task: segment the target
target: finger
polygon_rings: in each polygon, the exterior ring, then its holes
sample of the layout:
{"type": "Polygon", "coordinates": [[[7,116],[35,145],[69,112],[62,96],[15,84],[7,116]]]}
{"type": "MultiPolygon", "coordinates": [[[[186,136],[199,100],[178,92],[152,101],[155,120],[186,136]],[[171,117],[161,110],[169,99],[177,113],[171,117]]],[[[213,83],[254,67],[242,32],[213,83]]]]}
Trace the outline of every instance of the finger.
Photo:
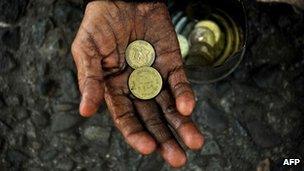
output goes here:
{"type": "Polygon", "coordinates": [[[159,143],[162,143],[168,141],[168,140],[173,138],[173,137],[170,131],[163,121],[162,122],[162,118],[160,118],[161,114],[159,112],[157,104],[152,100],[145,101],[136,99],[135,101],[134,99],[134,104],[138,113],[143,121],[145,125],[149,131],[155,138],[159,143]]]}
{"type": "Polygon", "coordinates": [[[189,82],[187,79],[183,66],[179,50],[175,50],[177,51],[174,51],[162,54],[159,54],[155,64],[157,66],[164,77],[167,78],[172,93],[175,99],[177,110],[183,115],[187,116],[191,114],[195,106],[195,97],[189,82]]]}
{"type": "Polygon", "coordinates": [[[160,152],[165,161],[172,166],[172,167],[177,168],[181,167],[185,165],[187,161],[187,158],[185,152],[181,149],[179,145],[175,140],[171,139],[162,144],[160,148],[160,152]]]}
{"type": "MultiPolygon", "coordinates": [[[[101,20],[100,23],[102,26],[97,25],[93,27],[92,24],[89,19],[87,20],[84,19],[80,29],[84,31],[92,41],[94,43],[95,47],[102,58],[101,59],[99,63],[102,65],[104,72],[104,76],[109,75],[116,70],[122,67],[124,63],[120,61],[120,56],[117,48],[117,44],[115,41],[115,37],[113,32],[110,27],[106,24],[101,24],[105,22],[101,20]]],[[[97,22],[99,21],[94,21],[97,22]]]]}
{"type": "Polygon", "coordinates": [[[183,115],[188,116],[192,113],[195,106],[195,99],[194,94],[188,81],[185,73],[183,67],[179,66],[177,66],[169,72],[168,82],[169,82],[171,89],[173,95],[174,95],[176,103],[177,110],[183,115]]]}
{"type": "Polygon", "coordinates": [[[80,106],[80,114],[86,117],[90,116],[95,113],[98,109],[103,100],[104,96],[104,91],[103,72],[100,61],[101,61],[101,57],[97,51],[92,40],[88,37],[86,33],[80,30],[77,35],[72,45],[72,51],[73,57],[77,67],[78,73],[78,78],[80,91],[82,95],[80,106]]]}
{"type": "Polygon", "coordinates": [[[171,133],[169,129],[163,121],[159,112],[158,107],[154,100],[145,101],[139,100],[135,100],[134,103],[138,113],[142,119],[146,127],[149,131],[160,144],[160,150],[163,157],[167,163],[174,167],[179,167],[185,164],[186,162],[186,156],[184,152],[178,144],[171,133]]]}
{"type": "Polygon", "coordinates": [[[119,70],[123,69],[125,64],[124,57],[124,49],[126,48],[129,38],[126,30],[129,30],[128,26],[124,24],[126,22],[118,22],[118,20],[122,21],[120,11],[118,11],[117,6],[113,4],[107,4],[112,5],[111,10],[102,2],[98,2],[93,5],[87,6],[85,16],[82,23],[81,28],[85,30],[93,39],[99,52],[102,56],[102,62],[104,73],[104,75],[108,75],[119,70]],[[102,10],[102,14],[98,14],[101,12],[102,10]]]}
{"type": "Polygon", "coordinates": [[[182,139],[186,146],[194,150],[199,149],[203,146],[204,142],[204,138],[203,136],[197,128],[192,121],[190,117],[180,115],[176,109],[174,103],[174,101],[166,90],[163,90],[156,98],[157,103],[161,106],[162,110],[164,113],[166,118],[169,123],[182,139]]]}
{"type": "MultiPolygon", "coordinates": [[[[149,133],[145,131],[143,127],[135,115],[132,103],[129,99],[124,93],[124,90],[121,90],[116,87],[118,84],[113,86],[107,85],[105,99],[110,112],[114,122],[116,126],[120,131],[126,140],[129,145],[137,151],[144,155],[152,153],[156,148],[156,143],[149,133]]],[[[120,77],[117,78],[120,79],[120,77]]]]}
{"type": "Polygon", "coordinates": [[[191,114],[195,106],[195,98],[189,82],[187,79],[183,66],[182,58],[177,39],[176,34],[172,25],[172,24],[164,22],[164,23],[161,27],[167,31],[162,34],[152,33],[147,35],[154,35],[147,38],[152,42],[155,49],[157,57],[154,66],[168,82],[172,93],[175,98],[178,111],[183,115],[187,116],[191,114]]]}

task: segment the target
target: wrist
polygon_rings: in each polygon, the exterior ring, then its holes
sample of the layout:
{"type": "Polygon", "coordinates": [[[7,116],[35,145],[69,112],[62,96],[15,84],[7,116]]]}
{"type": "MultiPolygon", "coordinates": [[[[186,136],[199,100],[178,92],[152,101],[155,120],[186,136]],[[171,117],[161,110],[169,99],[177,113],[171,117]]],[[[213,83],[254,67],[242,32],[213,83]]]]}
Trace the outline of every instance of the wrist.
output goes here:
{"type": "MultiPolygon", "coordinates": [[[[133,2],[138,2],[136,3],[143,2],[161,2],[165,3],[168,1],[166,0],[102,0],[105,1],[118,1],[133,2]]],[[[85,9],[85,7],[86,7],[88,3],[95,1],[99,1],[97,0],[83,0],[83,9],[85,9]]]]}

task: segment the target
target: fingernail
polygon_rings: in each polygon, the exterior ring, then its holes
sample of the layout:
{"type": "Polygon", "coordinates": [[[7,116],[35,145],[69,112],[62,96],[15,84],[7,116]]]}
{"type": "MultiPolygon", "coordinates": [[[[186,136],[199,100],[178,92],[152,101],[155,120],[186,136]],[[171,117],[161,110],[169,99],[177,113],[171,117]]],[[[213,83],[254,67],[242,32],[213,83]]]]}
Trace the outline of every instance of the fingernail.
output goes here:
{"type": "Polygon", "coordinates": [[[187,160],[186,156],[184,152],[175,141],[176,140],[169,140],[161,145],[161,152],[164,159],[168,164],[175,168],[178,168],[183,166],[186,164],[187,160]]]}
{"type": "Polygon", "coordinates": [[[81,116],[85,117],[89,117],[93,115],[93,114],[97,112],[98,108],[97,108],[94,106],[90,104],[85,102],[85,101],[82,100],[80,104],[80,110],[79,108],[80,114],[81,116]]]}
{"type": "Polygon", "coordinates": [[[203,136],[195,126],[193,123],[189,123],[180,127],[178,131],[180,136],[181,136],[186,146],[193,150],[196,150],[201,149],[204,143],[204,138],[203,136]]]}
{"type": "Polygon", "coordinates": [[[180,96],[176,99],[177,108],[179,112],[183,115],[188,116],[192,114],[190,113],[192,113],[195,106],[195,101],[193,95],[191,93],[187,93],[187,94],[180,96]]]}

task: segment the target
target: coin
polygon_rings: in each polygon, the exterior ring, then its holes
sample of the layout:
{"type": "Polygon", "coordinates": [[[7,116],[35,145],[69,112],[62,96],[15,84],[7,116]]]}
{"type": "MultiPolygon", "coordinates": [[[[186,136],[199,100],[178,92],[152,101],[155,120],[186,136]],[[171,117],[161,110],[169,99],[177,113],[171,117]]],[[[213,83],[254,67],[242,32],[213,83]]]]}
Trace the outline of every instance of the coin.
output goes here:
{"type": "Polygon", "coordinates": [[[216,41],[214,33],[209,28],[203,27],[198,27],[194,29],[190,34],[189,38],[191,45],[198,43],[204,42],[208,44],[213,47],[216,43],[216,41]]]}
{"type": "Polygon", "coordinates": [[[129,88],[132,94],[136,97],[140,99],[146,100],[151,99],[157,96],[161,90],[162,88],[162,78],[158,71],[155,69],[151,67],[142,67],[133,71],[130,76],[128,82],[129,88]]]}
{"type": "Polygon", "coordinates": [[[198,43],[194,45],[190,48],[189,55],[186,61],[186,64],[189,65],[200,65],[204,66],[209,65],[213,62],[215,58],[214,53],[214,48],[209,45],[210,44],[204,43],[198,43]]]}
{"type": "Polygon", "coordinates": [[[212,58],[207,54],[202,52],[201,54],[195,54],[188,57],[185,63],[187,64],[185,65],[193,65],[206,66],[210,65],[211,62],[207,59],[212,58]]]}
{"type": "Polygon", "coordinates": [[[154,49],[152,45],[146,41],[142,40],[136,40],[129,44],[126,50],[126,60],[129,66],[135,69],[140,68],[138,67],[150,66],[152,65],[155,59],[155,53],[154,49]]]}
{"type": "Polygon", "coordinates": [[[221,30],[218,25],[214,22],[210,20],[203,20],[199,22],[195,25],[195,28],[202,27],[203,27],[207,28],[211,30],[215,36],[215,40],[217,43],[220,39],[221,35],[221,30]]]}
{"type": "Polygon", "coordinates": [[[184,58],[188,55],[189,49],[189,45],[188,40],[185,38],[186,37],[180,34],[177,35],[180,48],[182,56],[182,58],[184,58]]]}

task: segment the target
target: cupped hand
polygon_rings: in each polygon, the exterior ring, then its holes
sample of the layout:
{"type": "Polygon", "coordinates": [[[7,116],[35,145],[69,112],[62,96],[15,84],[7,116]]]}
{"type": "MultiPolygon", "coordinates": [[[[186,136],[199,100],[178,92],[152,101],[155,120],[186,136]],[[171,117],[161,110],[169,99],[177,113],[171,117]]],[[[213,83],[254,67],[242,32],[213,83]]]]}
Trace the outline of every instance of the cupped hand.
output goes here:
{"type": "Polygon", "coordinates": [[[79,86],[82,96],[80,107],[80,114],[87,117],[95,113],[103,101],[105,100],[114,122],[116,126],[121,132],[130,146],[142,154],[150,154],[158,148],[164,159],[173,167],[179,167],[185,164],[186,160],[185,153],[179,144],[176,138],[180,138],[185,145],[191,149],[199,149],[203,144],[203,138],[201,134],[190,119],[190,115],[195,105],[194,95],[184,71],[179,47],[175,32],[173,27],[165,4],[161,2],[138,3],[134,3],[119,1],[95,1],[88,4],[86,10],[84,17],[76,37],[72,45],[72,53],[77,67],[79,86]],[[132,70],[126,63],[125,58],[125,51],[128,44],[135,40],[146,40],[152,44],[156,53],[156,57],[153,67],[157,69],[163,77],[164,83],[164,87],[160,93],[155,99],[147,100],[142,100],[133,98],[128,87],[128,78],[132,70]],[[177,137],[172,133],[175,132],[177,137]]]}

